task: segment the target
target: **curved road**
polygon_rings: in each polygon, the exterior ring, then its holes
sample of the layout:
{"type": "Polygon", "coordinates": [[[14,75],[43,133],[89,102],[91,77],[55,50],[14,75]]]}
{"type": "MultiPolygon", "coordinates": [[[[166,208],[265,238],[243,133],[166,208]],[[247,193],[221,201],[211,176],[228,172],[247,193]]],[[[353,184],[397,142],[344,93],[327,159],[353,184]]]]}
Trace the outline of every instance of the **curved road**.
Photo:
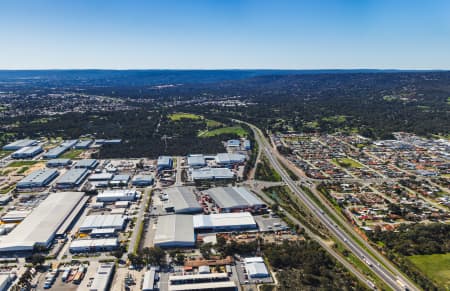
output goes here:
{"type": "Polygon", "coordinates": [[[301,190],[289,176],[278,161],[269,142],[264,137],[260,129],[253,125],[239,120],[234,120],[237,122],[244,123],[248,125],[254,132],[256,140],[274,168],[280,175],[286,184],[317,217],[329,230],[332,234],[346,246],[350,251],[356,255],[369,266],[371,267],[372,271],[390,287],[394,290],[420,290],[407,278],[397,270],[394,268],[392,272],[382,265],[377,262],[366,250],[356,243],[354,239],[338,225],[306,194],[301,190]]]}

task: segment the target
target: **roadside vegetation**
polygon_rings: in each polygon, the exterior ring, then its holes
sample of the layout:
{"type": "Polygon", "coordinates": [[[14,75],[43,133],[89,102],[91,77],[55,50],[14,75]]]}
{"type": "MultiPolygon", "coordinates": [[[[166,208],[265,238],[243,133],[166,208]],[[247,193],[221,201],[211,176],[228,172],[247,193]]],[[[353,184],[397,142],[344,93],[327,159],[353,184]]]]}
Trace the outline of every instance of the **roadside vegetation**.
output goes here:
{"type": "Polygon", "coordinates": [[[450,225],[438,223],[423,225],[425,224],[402,225],[394,232],[387,232],[377,229],[369,235],[372,240],[382,252],[386,253],[387,257],[395,263],[405,273],[425,290],[448,290],[450,270],[450,225]],[[433,264],[431,269],[429,264],[433,264]]]}
{"type": "Polygon", "coordinates": [[[270,164],[265,155],[261,155],[261,160],[257,163],[256,167],[255,178],[257,180],[272,182],[280,182],[282,181],[281,177],[270,164]]]}
{"type": "Polygon", "coordinates": [[[210,137],[228,134],[237,135],[235,136],[243,137],[247,135],[247,132],[240,126],[232,126],[228,127],[224,127],[218,128],[212,130],[208,130],[200,131],[198,134],[199,137],[210,137]]]}

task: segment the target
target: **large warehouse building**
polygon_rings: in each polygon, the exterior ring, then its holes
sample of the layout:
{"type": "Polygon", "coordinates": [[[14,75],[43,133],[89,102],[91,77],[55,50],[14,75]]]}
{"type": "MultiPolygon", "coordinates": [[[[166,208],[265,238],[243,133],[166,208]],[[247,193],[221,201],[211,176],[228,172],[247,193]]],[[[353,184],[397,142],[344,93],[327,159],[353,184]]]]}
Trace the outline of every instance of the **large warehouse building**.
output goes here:
{"type": "Polygon", "coordinates": [[[237,164],[239,164],[245,162],[246,156],[241,154],[229,153],[220,153],[216,155],[215,160],[218,165],[225,166],[231,166],[237,164]]]}
{"type": "Polygon", "coordinates": [[[17,183],[16,187],[20,189],[21,188],[34,188],[45,187],[59,175],[59,172],[55,169],[40,169],[33,172],[27,176],[17,183]]]}
{"type": "Polygon", "coordinates": [[[190,215],[177,215],[171,215],[161,216],[158,218],[158,222],[154,238],[154,245],[161,247],[193,247],[195,244],[195,236],[194,232],[192,216],[190,215]]]}
{"type": "Polygon", "coordinates": [[[194,192],[194,187],[172,187],[164,190],[164,193],[168,195],[169,200],[166,207],[166,211],[172,211],[179,214],[197,213],[201,213],[203,210],[198,202],[194,192]]]}
{"type": "Polygon", "coordinates": [[[158,171],[167,170],[168,170],[172,169],[173,165],[173,161],[172,157],[168,156],[159,156],[157,162],[157,167],[158,171]]]}
{"type": "Polygon", "coordinates": [[[212,168],[206,167],[204,168],[196,169],[192,169],[191,174],[192,179],[193,181],[214,180],[233,180],[235,177],[234,173],[229,169],[227,168],[212,168]]]}
{"type": "Polygon", "coordinates": [[[89,174],[89,171],[86,169],[73,169],[69,170],[65,173],[57,180],[56,185],[57,188],[66,189],[79,187],[85,180],[89,174]]]}
{"type": "Polygon", "coordinates": [[[38,142],[36,140],[30,139],[22,139],[11,143],[4,146],[3,147],[2,149],[6,151],[15,151],[25,147],[28,147],[37,145],[38,142]]]}
{"type": "Polygon", "coordinates": [[[119,245],[117,238],[95,238],[93,239],[78,239],[72,241],[69,247],[69,251],[72,253],[89,252],[110,251],[116,249],[119,245]]]}
{"type": "Polygon", "coordinates": [[[43,152],[43,148],[41,146],[37,145],[35,146],[23,147],[16,151],[11,155],[12,158],[19,159],[33,158],[34,157],[42,152],[43,152]]]}
{"type": "Polygon", "coordinates": [[[196,231],[203,232],[210,232],[231,231],[246,230],[257,229],[257,225],[251,213],[247,212],[242,212],[240,213],[224,213],[205,215],[201,214],[193,216],[193,226],[196,231]]]}
{"type": "Polygon", "coordinates": [[[92,215],[91,216],[87,216],[79,228],[80,231],[85,232],[90,231],[97,228],[113,228],[116,230],[121,230],[125,229],[126,219],[123,215],[92,215]]]}
{"type": "Polygon", "coordinates": [[[58,146],[49,150],[48,152],[43,155],[44,158],[49,159],[54,159],[56,158],[74,146],[78,141],[79,140],[68,140],[66,141],[65,141],[58,146]]]}
{"type": "Polygon", "coordinates": [[[107,202],[126,201],[133,201],[137,198],[137,194],[136,190],[128,189],[124,190],[106,190],[102,192],[100,192],[97,196],[97,202],[107,202]]]}
{"type": "Polygon", "coordinates": [[[75,168],[82,168],[91,169],[91,170],[96,168],[99,164],[99,162],[95,159],[81,159],[83,160],[79,160],[75,165],[75,168]]]}
{"type": "Polygon", "coordinates": [[[73,219],[76,215],[72,212],[81,210],[78,206],[85,193],[77,192],[62,192],[51,194],[34,209],[32,213],[25,218],[15,229],[5,236],[0,237],[0,252],[11,252],[32,251],[34,246],[38,245],[46,247],[50,246],[56,234],[67,230],[61,230],[62,227],[69,227],[68,219],[73,219]]]}
{"type": "Polygon", "coordinates": [[[212,198],[219,209],[220,212],[230,212],[246,210],[246,211],[255,212],[262,208],[265,208],[266,206],[257,196],[245,188],[243,187],[216,187],[203,192],[212,198]]]}

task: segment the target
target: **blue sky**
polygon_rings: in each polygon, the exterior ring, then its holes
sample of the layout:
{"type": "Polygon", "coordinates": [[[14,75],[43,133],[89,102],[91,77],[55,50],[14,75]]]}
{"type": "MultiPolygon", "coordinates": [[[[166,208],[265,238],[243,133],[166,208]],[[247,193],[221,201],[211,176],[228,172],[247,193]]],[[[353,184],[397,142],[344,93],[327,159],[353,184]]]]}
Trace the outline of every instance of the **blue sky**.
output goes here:
{"type": "Polygon", "coordinates": [[[75,68],[150,69],[155,68],[184,69],[257,68],[304,69],[349,68],[446,69],[450,69],[450,0],[298,0],[294,1],[280,0],[214,0],[145,1],[85,0],[0,0],[0,69],[75,68]]]}

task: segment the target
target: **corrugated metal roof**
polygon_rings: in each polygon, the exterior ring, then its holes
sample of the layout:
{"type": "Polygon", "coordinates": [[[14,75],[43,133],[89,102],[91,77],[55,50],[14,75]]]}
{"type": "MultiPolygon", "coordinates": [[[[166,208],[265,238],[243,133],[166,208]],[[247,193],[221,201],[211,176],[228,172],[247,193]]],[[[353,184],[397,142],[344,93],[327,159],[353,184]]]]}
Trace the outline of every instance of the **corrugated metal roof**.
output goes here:
{"type": "Polygon", "coordinates": [[[5,247],[29,245],[33,246],[35,243],[46,244],[52,240],[54,235],[80,201],[85,194],[81,192],[63,192],[51,194],[34,209],[32,213],[25,218],[11,233],[4,237],[0,237],[0,251],[5,247]]]}
{"type": "Polygon", "coordinates": [[[167,215],[159,217],[157,227],[155,233],[154,241],[155,245],[174,244],[188,244],[195,245],[195,235],[194,233],[192,216],[188,215],[177,215],[167,215]]]}
{"type": "Polygon", "coordinates": [[[203,191],[211,197],[220,208],[240,208],[249,207],[262,206],[265,204],[253,194],[243,187],[218,187],[203,191]]]}
{"type": "Polygon", "coordinates": [[[249,212],[243,212],[239,213],[224,213],[205,215],[201,214],[193,216],[193,225],[195,229],[208,228],[218,228],[229,227],[231,228],[237,226],[256,226],[256,222],[252,216],[249,212]]]}
{"type": "Polygon", "coordinates": [[[198,202],[193,191],[195,190],[191,187],[172,187],[164,190],[164,191],[169,197],[169,201],[174,207],[176,213],[198,212],[202,212],[202,208],[198,202]]]}

